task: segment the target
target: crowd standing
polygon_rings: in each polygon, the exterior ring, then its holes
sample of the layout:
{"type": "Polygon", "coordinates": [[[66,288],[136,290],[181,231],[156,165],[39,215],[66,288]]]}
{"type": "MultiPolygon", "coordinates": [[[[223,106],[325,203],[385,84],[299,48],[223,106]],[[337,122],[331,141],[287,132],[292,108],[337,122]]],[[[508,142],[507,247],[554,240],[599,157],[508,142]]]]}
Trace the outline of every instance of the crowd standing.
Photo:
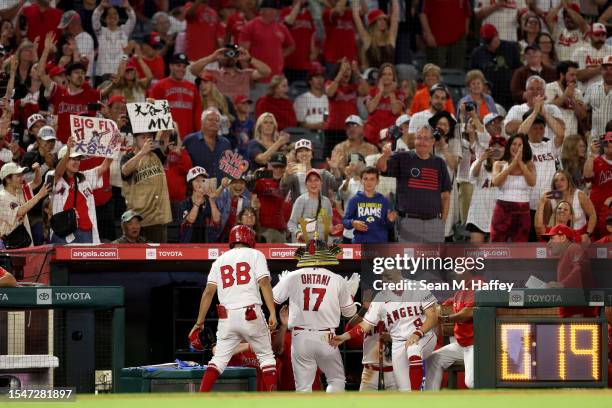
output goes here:
{"type": "Polygon", "coordinates": [[[260,242],[301,242],[303,225],[336,243],[402,242],[522,242],[542,240],[559,223],[571,228],[581,243],[611,240],[606,223],[612,204],[612,8],[606,2],[546,2],[437,0],[403,1],[293,0],[165,1],[22,0],[3,3],[0,9],[0,165],[1,190],[0,235],[6,248],[66,242],[226,242],[233,225],[249,224],[260,242]],[[115,121],[125,145],[106,158],[78,153],[70,127],[70,114],[103,118],[115,121]],[[167,100],[174,123],[172,130],[135,134],[127,112],[127,103],[167,100]],[[229,150],[244,160],[237,176],[222,169],[229,150]]]}

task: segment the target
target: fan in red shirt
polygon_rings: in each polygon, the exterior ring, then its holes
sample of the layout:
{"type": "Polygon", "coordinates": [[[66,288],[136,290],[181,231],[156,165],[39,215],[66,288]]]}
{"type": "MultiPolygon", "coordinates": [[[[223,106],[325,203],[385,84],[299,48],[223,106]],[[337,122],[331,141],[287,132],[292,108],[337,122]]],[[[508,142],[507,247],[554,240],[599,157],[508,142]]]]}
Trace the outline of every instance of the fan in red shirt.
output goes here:
{"type": "Polygon", "coordinates": [[[224,35],[224,30],[216,11],[204,3],[204,0],[196,0],[191,4],[187,3],[185,6],[186,12],[185,16],[187,24],[186,33],[186,52],[190,60],[196,60],[211,54],[222,44],[224,35]]]}
{"type": "Polygon", "coordinates": [[[358,65],[356,61],[350,63],[344,58],[336,67],[333,81],[326,81],[325,90],[329,100],[329,117],[326,125],[326,129],[331,130],[343,130],[345,127],[345,122],[346,118],[352,115],[358,115],[357,102],[357,97],[367,94],[369,86],[365,80],[361,77],[358,65]]]}
{"type": "MultiPolygon", "coordinates": [[[[161,41],[160,35],[156,32],[151,32],[141,43],[142,58],[151,71],[155,80],[160,80],[164,78],[165,72],[165,65],[163,57],[158,52],[165,46],[161,41]]],[[[144,72],[138,63],[136,58],[134,56],[127,64],[136,67],[139,79],[145,78],[145,74],[144,72]]]]}
{"type": "Polygon", "coordinates": [[[168,188],[169,195],[174,218],[178,213],[178,207],[187,195],[187,188],[186,177],[189,171],[193,166],[192,161],[186,149],[182,148],[182,143],[177,131],[166,131],[162,132],[162,139],[167,138],[168,149],[166,155],[164,166],[168,188]]]}
{"type": "Polygon", "coordinates": [[[256,104],[256,117],[258,117],[263,113],[267,112],[271,113],[275,116],[279,130],[297,126],[297,121],[293,105],[288,96],[288,81],[283,75],[278,75],[273,77],[269,85],[268,92],[265,96],[260,98],[256,104]]]}
{"type": "Polygon", "coordinates": [[[186,54],[177,54],[172,57],[170,65],[170,76],[159,81],[150,91],[150,97],[160,100],[168,100],[173,118],[178,124],[181,138],[198,130],[200,126],[200,119],[197,112],[201,112],[201,103],[198,91],[194,84],[184,79],[188,62],[186,54]]]}
{"type": "Polygon", "coordinates": [[[345,58],[350,61],[357,60],[356,34],[351,9],[346,7],[348,0],[330,0],[330,4],[333,8],[326,8],[323,13],[322,17],[325,28],[326,35],[323,47],[324,59],[327,64],[334,64],[345,58]]]}
{"type": "Polygon", "coordinates": [[[276,0],[263,0],[260,6],[260,16],[255,18],[247,23],[242,30],[239,42],[241,46],[249,50],[251,55],[267,64],[270,67],[272,75],[282,75],[284,67],[284,58],[290,54],[295,50],[295,42],[288,29],[284,24],[278,22],[278,10],[280,6],[276,0]]]}
{"type": "Polygon", "coordinates": [[[607,216],[606,221],[605,221],[608,234],[599,240],[594,243],[599,244],[608,244],[612,243],[612,214],[611,214],[607,216]]]}
{"type": "Polygon", "coordinates": [[[226,33],[225,37],[228,43],[232,42],[234,43],[238,43],[242,30],[247,22],[251,21],[258,15],[257,10],[257,0],[238,0],[238,11],[229,16],[226,25],[226,33]]]}
{"type": "Polygon", "coordinates": [[[281,10],[281,18],[288,27],[295,42],[295,50],[285,58],[285,71],[290,80],[307,80],[307,75],[308,71],[311,67],[311,56],[315,48],[314,43],[315,39],[314,35],[315,31],[314,21],[308,7],[308,0],[295,0],[291,7],[286,7],[281,10]]]}
{"type": "Polygon", "coordinates": [[[607,232],[606,230],[605,221],[610,211],[610,206],[612,194],[612,132],[607,132],[605,136],[600,140],[596,140],[592,142],[591,150],[592,154],[588,157],[584,167],[583,177],[592,180],[592,188],[590,196],[597,214],[597,226],[595,232],[595,239],[605,236],[607,232]],[[600,147],[603,147],[603,155],[600,154],[600,147]]]}
{"type": "Polygon", "coordinates": [[[27,36],[30,41],[34,42],[37,37],[39,38],[38,53],[41,54],[44,46],[42,42],[48,32],[54,32],[58,39],[62,32],[58,28],[63,12],[62,10],[50,6],[50,0],[36,0],[33,5],[23,8],[22,13],[25,17],[27,21],[27,36]]]}
{"type": "Polygon", "coordinates": [[[423,33],[423,37],[427,47],[427,60],[443,68],[454,68],[463,69],[465,64],[466,44],[465,40],[471,11],[471,6],[469,0],[424,0],[420,17],[423,33]]]}
{"type": "Polygon", "coordinates": [[[369,95],[366,100],[366,105],[369,115],[364,128],[365,140],[377,146],[380,142],[380,131],[393,125],[396,119],[405,109],[404,105],[405,95],[401,91],[397,89],[397,78],[395,69],[392,64],[385,63],[381,65],[379,72],[378,87],[370,89],[369,95]]]}
{"type": "Polygon", "coordinates": [[[291,203],[287,203],[285,199],[286,195],[280,190],[280,181],[284,174],[287,164],[285,155],[280,152],[276,152],[270,157],[267,170],[272,173],[266,176],[263,168],[255,172],[256,181],[253,193],[257,195],[260,203],[259,216],[261,231],[261,235],[265,237],[267,243],[282,243],[286,242],[286,227],[291,211],[291,203]]]}

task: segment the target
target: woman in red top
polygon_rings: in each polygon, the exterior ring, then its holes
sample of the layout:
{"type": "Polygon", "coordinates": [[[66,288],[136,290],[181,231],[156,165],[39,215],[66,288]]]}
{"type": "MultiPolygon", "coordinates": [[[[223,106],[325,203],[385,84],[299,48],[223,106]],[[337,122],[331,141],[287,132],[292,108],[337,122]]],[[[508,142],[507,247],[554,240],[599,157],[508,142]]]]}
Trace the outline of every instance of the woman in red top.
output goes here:
{"type": "Polygon", "coordinates": [[[334,72],[334,80],[326,83],[325,90],[329,100],[329,116],[325,129],[339,131],[344,130],[346,118],[352,115],[358,115],[357,104],[357,97],[366,95],[368,91],[368,84],[361,76],[358,65],[356,61],[349,63],[345,58],[336,65],[334,72]]]}
{"type": "Polygon", "coordinates": [[[288,96],[288,80],[282,75],[275,75],[270,82],[267,95],[259,99],[256,104],[256,116],[259,117],[262,113],[267,112],[272,113],[276,119],[278,125],[278,129],[282,130],[289,127],[293,127],[297,126],[297,121],[293,105],[288,96]]]}
{"type": "Polygon", "coordinates": [[[396,118],[405,110],[404,103],[405,96],[401,91],[397,89],[397,77],[395,67],[391,64],[386,63],[381,65],[379,72],[378,87],[371,89],[366,100],[366,105],[369,116],[364,128],[365,140],[377,146],[380,142],[380,130],[387,128],[395,123],[396,118]]]}

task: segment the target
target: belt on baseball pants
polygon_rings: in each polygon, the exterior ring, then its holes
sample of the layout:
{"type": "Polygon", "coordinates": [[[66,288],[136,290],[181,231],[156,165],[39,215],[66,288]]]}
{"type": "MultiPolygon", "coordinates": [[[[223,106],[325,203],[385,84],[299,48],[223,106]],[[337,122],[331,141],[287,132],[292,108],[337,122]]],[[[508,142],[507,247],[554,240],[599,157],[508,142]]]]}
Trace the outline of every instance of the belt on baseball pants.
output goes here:
{"type": "Polygon", "coordinates": [[[293,330],[298,331],[302,330],[307,331],[311,331],[322,332],[333,331],[330,329],[313,329],[305,328],[297,326],[292,329],[293,330]]]}
{"type": "MultiPolygon", "coordinates": [[[[379,371],[379,367],[378,365],[364,364],[363,363],[363,367],[366,369],[372,370],[375,371],[379,371]]],[[[391,372],[393,371],[393,367],[391,366],[384,366],[383,368],[383,372],[391,372]]]]}

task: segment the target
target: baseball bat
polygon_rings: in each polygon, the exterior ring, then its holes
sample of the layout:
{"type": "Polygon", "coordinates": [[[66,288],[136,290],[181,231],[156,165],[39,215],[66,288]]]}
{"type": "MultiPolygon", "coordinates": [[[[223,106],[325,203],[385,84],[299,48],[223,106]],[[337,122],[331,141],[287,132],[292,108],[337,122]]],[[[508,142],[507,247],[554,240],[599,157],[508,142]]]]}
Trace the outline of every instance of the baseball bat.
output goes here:
{"type": "Polygon", "coordinates": [[[384,375],[384,342],[382,334],[382,332],[379,332],[379,369],[378,386],[378,390],[384,390],[385,388],[384,375]]]}

